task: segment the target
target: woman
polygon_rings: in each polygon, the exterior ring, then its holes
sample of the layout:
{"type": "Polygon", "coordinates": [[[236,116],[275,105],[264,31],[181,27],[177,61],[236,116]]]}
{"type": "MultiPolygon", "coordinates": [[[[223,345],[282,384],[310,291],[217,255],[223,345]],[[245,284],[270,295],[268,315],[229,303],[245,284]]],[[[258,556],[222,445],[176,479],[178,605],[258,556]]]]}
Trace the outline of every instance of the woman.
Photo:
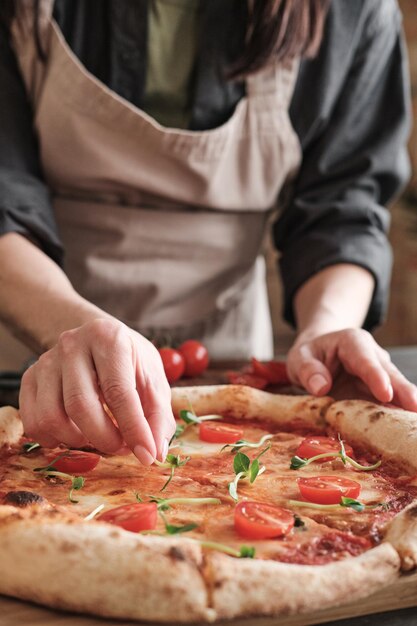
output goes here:
{"type": "Polygon", "coordinates": [[[400,374],[366,330],[379,322],[384,308],[390,269],[390,253],[385,234],[389,220],[383,205],[398,191],[408,172],[404,146],[407,134],[406,85],[398,8],[393,0],[333,0],[329,9],[327,0],[255,0],[248,5],[240,0],[110,0],[104,4],[82,0],[20,0],[4,2],[0,61],[2,233],[0,245],[1,319],[42,356],[23,377],[20,402],[26,432],[48,447],[60,442],[77,448],[89,442],[106,453],[129,447],[144,465],[165,457],[174,427],[169,390],[157,351],[145,337],[201,338],[215,357],[271,357],[272,342],[260,251],[277,198],[285,208],[273,227],[275,244],[281,253],[286,318],[297,326],[299,335],[287,358],[291,379],[317,396],[329,392],[340,369],[362,380],[376,399],[417,411],[417,390],[400,374]],[[60,268],[61,250],[55,219],[66,251],[66,276],[60,268]],[[120,429],[108,419],[102,407],[102,399],[109,405],[120,429]]]}

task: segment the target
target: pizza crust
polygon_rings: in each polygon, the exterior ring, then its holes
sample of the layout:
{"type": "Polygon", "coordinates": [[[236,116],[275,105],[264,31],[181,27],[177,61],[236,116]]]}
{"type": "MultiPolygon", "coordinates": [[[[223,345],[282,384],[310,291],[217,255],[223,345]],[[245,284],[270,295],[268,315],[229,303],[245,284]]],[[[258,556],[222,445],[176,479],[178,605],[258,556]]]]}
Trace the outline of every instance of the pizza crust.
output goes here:
{"type": "Polygon", "coordinates": [[[365,401],[357,400],[346,400],[333,403],[327,410],[325,418],[335,431],[347,438],[353,443],[357,442],[376,452],[386,459],[392,459],[398,462],[402,462],[407,469],[417,470],[417,414],[400,409],[390,407],[386,407],[365,401]]]}
{"type": "Polygon", "coordinates": [[[23,425],[19,413],[14,407],[9,406],[0,407],[0,446],[7,444],[11,445],[18,442],[23,435],[23,425]]]}
{"type": "Polygon", "coordinates": [[[190,408],[190,404],[197,415],[216,414],[233,417],[237,419],[265,420],[279,423],[292,422],[298,418],[307,424],[320,428],[326,425],[324,417],[326,410],[333,401],[330,397],[317,398],[313,396],[296,396],[272,394],[264,391],[241,385],[214,385],[212,386],[190,387],[178,387],[172,389],[172,406],[175,416],[178,417],[181,410],[190,408]]]}
{"type": "Polygon", "coordinates": [[[33,507],[22,511],[10,506],[0,507],[0,593],[31,601],[54,608],[115,618],[146,620],[187,622],[200,620],[211,621],[215,615],[209,607],[206,586],[201,571],[204,564],[200,545],[185,539],[138,535],[104,523],[82,521],[74,515],[58,510],[47,511],[33,507]]]}
{"type": "Polygon", "coordinates": [[[287,564],[278,562],[255,560],[242,560],[237,563],[229,557],[213,553],[209,559],[212,605],[218,618],[233,618],[244,615],[291,615],[323,609],[353,601],[367,596],[397,579],[400,563],[399,555],[389,543],[385,543],[357,557],[324,565],[314,566],[287,564]]]}
{"type": "Polygon", "coordinates": [[[408,571],[417,568],[417,501],[414,501],[398,514],[387,526],[384,541],[391,543],[400,555],[403,570],[408,571]]]}

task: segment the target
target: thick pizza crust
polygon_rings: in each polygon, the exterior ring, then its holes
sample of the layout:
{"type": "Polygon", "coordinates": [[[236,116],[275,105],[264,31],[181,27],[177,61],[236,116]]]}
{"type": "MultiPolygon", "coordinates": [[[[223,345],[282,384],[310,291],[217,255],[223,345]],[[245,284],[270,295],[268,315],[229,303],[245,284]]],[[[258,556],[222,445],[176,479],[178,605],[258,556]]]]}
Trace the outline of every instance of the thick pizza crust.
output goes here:
{"type": "Polygon", "coordinates": [[[166,538],[138,535],[101,522],[84,522],[66,512],[39,510],[35,507],[21,511],[11,506],[0,507],[0,593],[32,601],[55,608],[109,617],[144,620],[189,622],[200,620],[211,621],[215,613],[209,608],[206,585],[201,572],[203,564],[200,546],[183,538],[166,538]]]}
{"type": "Polygon", "coordinates": [[[261,560],[235,559],[213,552],[204,555],[198,543],[188,539],[136,535],[100,522],[82,522],[75,516],[60,510],[41,510],[35,507],[21,511],[12,506],[3,506],[0,510],[0,593],[36,602],[50,607],[116,618],[160,621],[193,622],[252,615],[295,614],[333,606],[369,595],[397,578],[400,564],[398,554],[390,544],[386,543],[358,557],[320,566],[301,566],[261,560]]]}
{"type": "Polygon", "coordinates": [[[369,595],[397,579],[400,562],[398,554],[390,544],[385,543],[357,557],[319,566],[296,565],[262,560],[242,560],[237,563],[231,559],[214,553],[209,558],[211,589],[211,602],[218,618],[232,618],[244,615],[289,615],[310,612],[353,601],[369,595]]]}
{"type": "Polygon", "coordinates": [[[293,422],[298,419],[312,426],[321,427],[325,426],[324,414],[329,406],[333,401],[330,397],[317,398],[313,396],[296,396],[272,394],[264,391],[241,385],[215,385],[211,386],[191,387],[178,387],[172,389],[172,405],[175,416],[178,417],[181,410],[190,408],[190,404],[197,415],[216,414],[233,417],[237,419],[244,419],[273,421],[278,423],[293,422]]]}
{"type": "Polygon", "coordinates": [[[19,441],[19,440],[23,435],[23,426],[18,411],[14,408],[10,406],[0,407],[0,446],[7,444],[13,444],[19,441]]]}
{"type": "Polygon", "coordinates": [[[417,501],[414,501],[396,516],[387,526],[384,541],[388,542],[393,545],[401,557],[402,569],[406,571],[412,570],[417,567],[417,501]]]}
{"type": "Polygon", "coordinates": [[[357,400],[347,400],[333,403],[327,410],[325,419],[336,431],[354,443],[356,442],[376,452],[386,459],[392,459],[403,464],[408,469],[417,470],[417,414],[403,410],[390,407],[386,407],[365,401],[357,400]]]}

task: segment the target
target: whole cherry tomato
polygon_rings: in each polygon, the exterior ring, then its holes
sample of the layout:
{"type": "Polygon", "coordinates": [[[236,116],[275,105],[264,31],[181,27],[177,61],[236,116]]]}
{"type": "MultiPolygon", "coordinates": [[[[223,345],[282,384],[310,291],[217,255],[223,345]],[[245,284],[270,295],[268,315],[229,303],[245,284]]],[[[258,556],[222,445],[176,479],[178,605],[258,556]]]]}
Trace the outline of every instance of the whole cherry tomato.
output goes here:
{"type": "Polygon", "coordinates": [[[185,369],[185,361],[183,356],[176,350],[172,348],[167,347],[159,348],[159,353],[161,357],[163,364],[165,374],[169,383],[174,382],[181,378],[184,373],[185,369]]]}
{"type": "Polygon", "coordinates": [[[182,355],[185,360],[185,376],[193,377],[202,374],[207,369],[209,362],[209,357],[207,349],[201,342],[194,340],[187,340],[179,346],[178,350],[182,355]]]}

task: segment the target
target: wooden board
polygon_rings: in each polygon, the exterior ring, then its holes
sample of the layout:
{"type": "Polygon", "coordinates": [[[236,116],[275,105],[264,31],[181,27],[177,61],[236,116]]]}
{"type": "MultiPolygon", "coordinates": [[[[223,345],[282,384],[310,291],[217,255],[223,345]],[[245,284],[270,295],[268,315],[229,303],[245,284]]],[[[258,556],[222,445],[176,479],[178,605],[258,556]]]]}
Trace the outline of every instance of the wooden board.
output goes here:
{"type": "MultiPolygon", "coordinates": [[[[253,618],[216,622],[214,626],[308,626],[351,617],[355,617],[415,606],[417,605],[417,573],[409,575],[403,575],[397,582],[365,599],[354,603],[310,614],[287,617],[281,617],[253,618]]],[[[155,623],[112,620],[91,617],[46,609],[32,604],[0,596],[0,626],[21,626],[25,624],[32,626],[131,626],[135,623],[145,626],[155,626],[155,623]]],[[[169,626],[185,626],[174,622],[169,626]]]]}

